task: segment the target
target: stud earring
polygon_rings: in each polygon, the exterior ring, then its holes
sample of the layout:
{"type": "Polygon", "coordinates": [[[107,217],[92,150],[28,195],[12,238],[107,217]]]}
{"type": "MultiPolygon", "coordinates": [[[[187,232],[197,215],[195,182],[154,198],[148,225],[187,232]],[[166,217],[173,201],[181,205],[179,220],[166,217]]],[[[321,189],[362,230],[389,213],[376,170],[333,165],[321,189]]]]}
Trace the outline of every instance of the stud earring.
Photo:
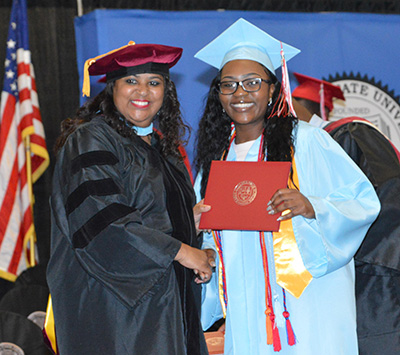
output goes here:
{"type": "Polygon", "coordinates": [[[270,98],[268,102],[268,106],[271,106],[272,104],[272,98],[270,98]]]}

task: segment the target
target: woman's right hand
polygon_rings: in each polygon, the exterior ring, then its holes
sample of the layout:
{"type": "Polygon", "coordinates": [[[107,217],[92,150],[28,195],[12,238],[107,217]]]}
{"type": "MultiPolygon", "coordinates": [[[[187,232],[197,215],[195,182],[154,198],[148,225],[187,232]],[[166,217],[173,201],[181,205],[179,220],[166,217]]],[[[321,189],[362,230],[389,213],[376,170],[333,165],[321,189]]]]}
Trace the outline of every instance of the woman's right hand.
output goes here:
{"type": "Polygon", "coordinates": [[[186,244],[182,243],[181,247],[176,256],[174,260],[179,262],[182,265],[187,268],[192,269],[197,276],[195,280],[196,283],[202,283],[207,282],[210,280],[212,273],[212,268],[215,267],[215,251],[211,249],[199,250],[201,249],[194,248],[186,244]]]}

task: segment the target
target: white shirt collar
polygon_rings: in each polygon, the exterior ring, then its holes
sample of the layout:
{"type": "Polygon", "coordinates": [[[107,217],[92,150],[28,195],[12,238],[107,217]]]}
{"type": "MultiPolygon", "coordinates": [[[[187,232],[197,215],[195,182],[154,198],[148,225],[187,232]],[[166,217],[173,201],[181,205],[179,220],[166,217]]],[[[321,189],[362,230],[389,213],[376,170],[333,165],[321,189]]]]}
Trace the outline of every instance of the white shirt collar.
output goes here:
{"type": "Polygon", "coordinates": [[[329,121],[325,121],[317,115],[315,114],[314,113],[309,122],[309,124],[310,124],[316,127],[323,128],[328,124],[329,124],[329,121]]]}

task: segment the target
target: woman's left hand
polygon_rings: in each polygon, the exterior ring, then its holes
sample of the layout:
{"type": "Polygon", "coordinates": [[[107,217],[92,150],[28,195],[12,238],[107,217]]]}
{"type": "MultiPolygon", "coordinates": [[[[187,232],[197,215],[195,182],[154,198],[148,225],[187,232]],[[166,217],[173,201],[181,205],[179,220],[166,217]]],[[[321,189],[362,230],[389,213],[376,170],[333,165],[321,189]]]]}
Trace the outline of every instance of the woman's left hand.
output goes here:
{"type": "Polygon", "coordinates": [[[301,215],[306,218],[310,219],[315,218],[315,212],[309,200],[302,194],[298,190],[286,188],[277,190],[269,202],[267,210],[269,214],[276,214],[288,210],[288,213],[285,213],[279,217],[279,220],[287,220],[293,218],[294,216],[301,215]]]}
{"type": "Polygon", "coordinates": [[[202,230],[199,229],[200,218],[201,218],[202,213],[207,212],[211,209],[211,206],[209,205],[205,205],[204,203],[204,199],[201,200],[201,201],[196,204],[193,208],[193,212],[194,216],[196,231],[198,235],[202,230]]]}

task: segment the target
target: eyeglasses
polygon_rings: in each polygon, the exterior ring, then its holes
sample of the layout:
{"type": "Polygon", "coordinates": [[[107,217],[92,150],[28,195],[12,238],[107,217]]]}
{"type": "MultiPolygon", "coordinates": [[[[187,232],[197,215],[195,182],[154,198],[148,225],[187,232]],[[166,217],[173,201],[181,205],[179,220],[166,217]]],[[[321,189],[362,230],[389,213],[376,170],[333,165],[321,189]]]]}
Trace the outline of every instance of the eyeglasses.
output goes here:
{"type": "Polygon", "coordinates": [[[262,82],[269,84],[273,83],[271,82],[273,81],[263,79],[261,78],[251,78],[240,81],[223,81],[218,84],[218,90],[220,94],[225,95],[231,95],[235,93],[240,85],[244,91],[249,92],[256,92],[260,90],[262,82]]]}

